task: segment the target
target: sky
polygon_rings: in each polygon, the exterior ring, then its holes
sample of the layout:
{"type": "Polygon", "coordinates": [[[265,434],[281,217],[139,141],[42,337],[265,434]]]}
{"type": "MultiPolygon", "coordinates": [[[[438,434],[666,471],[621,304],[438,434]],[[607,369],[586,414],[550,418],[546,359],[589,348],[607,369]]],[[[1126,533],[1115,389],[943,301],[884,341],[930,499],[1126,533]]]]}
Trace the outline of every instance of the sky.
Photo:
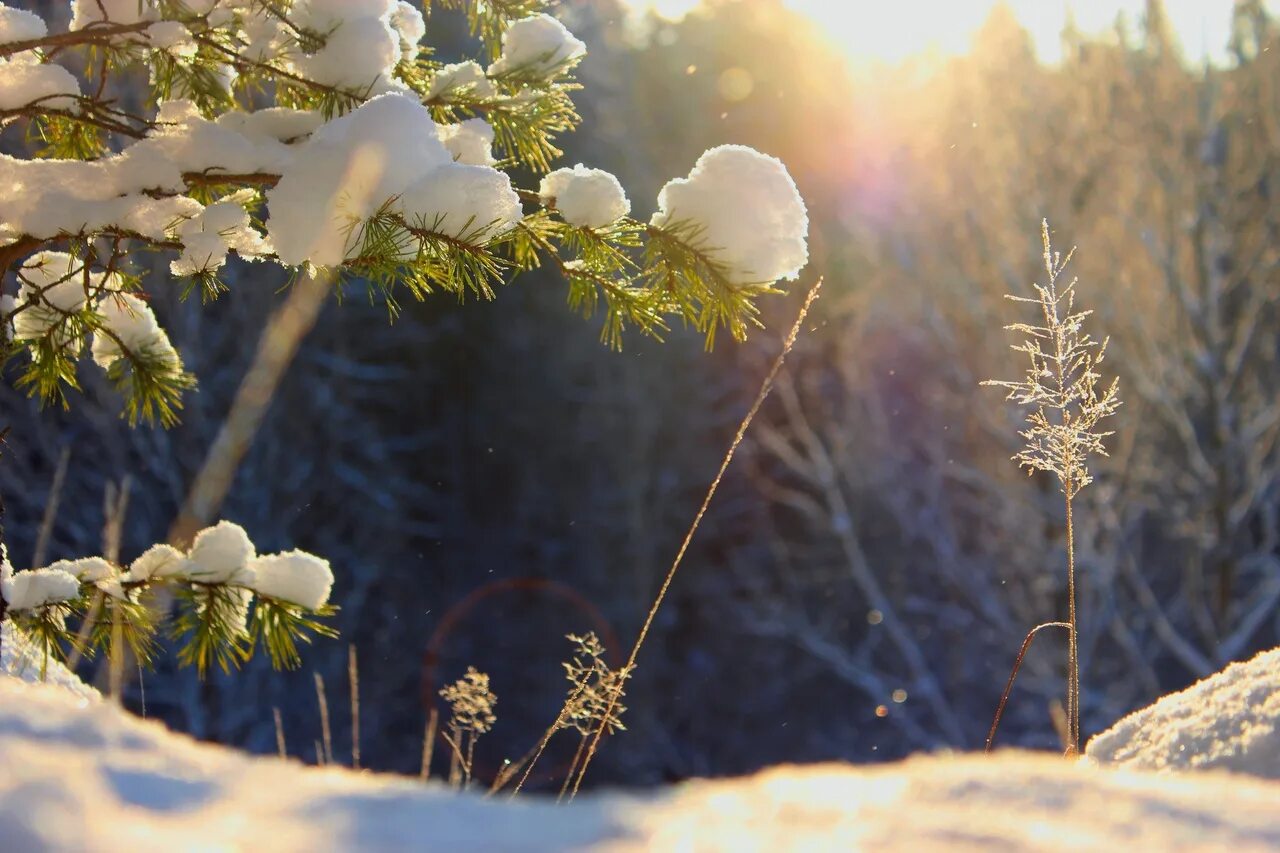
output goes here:
{"type": "MultiPolygon", "coordinates": [[[[833,40],[844,47],[854,63],[880,61],[894,62],[931,49],[946,54],[965,53],[972,35],[992,9],[995,0],[784,0],[785,4],[812,17],[833,40]]],[[[1040,59],[1051,62],[1060,58],[1059,38],[1070,4],[1079,28],[1088,33],[1110,28],[1118,13],[1124,11],[1135,24],[1140,20],[1145,0],[1006,0],[1035,40],[1040,59]]],[[[1223,57],[1229,34],[1232,0],[1165,0],[1166,9],[1188,57],[1223,57]]],[[[678,18],[697,4],[699,0],[625,0],[635,7],[651,6],[666,16],[678,18]]],[[[1280,0],[1268,0],[1268,7],[1280,11],[1280,0]]]]}

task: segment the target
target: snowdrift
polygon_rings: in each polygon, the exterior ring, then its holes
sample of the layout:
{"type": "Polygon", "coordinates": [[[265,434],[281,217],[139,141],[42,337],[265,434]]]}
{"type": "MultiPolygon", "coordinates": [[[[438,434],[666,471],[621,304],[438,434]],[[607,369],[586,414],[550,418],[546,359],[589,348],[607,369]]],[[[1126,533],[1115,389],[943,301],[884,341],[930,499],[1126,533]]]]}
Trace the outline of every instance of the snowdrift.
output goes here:
{"type": "Polygon", "coordinates": [[[1259,654],[1248,662],[1234,664],[1179,693],[1169,695],[1123,719],[1088,743],[1085,755],[1099,762],[1137,769],[1220,769],[1280,780],[1280,648],[1259,654]]]}
{"type": "MultiPolygon", "coordinates": [[[[1280,783],[1223,772],[1178,773],[1112,768],[1040,754],[922,756],[897,764],[862,768],[840,765],[776,768],[745,779],[693,782],[655,793],[591,795],[566,808],[538,798],[489,799],[395,777],[327,769],[205,745],[119,710],[51,664],[52,685],[0,677],[0,850],[140,851],[185,849],[530,851],[695,849],[713,851],[816,850],[1114,850],[1118,849],[1280,851],[1280,783]]],[[[1155,760],[1180,731],[1188,749],[1225,734],[1220,756],[1235,750],[1260,761],[1263,754],[1249,731],[1266,727],[1265,709],[1274,707],[1277,652],[1239,666],[1130,718],[1089,746],[1095,758],[1145,766],[1245,767],[1249,762],[1155,760]],[[1249,708],[1249,721],[1224,725],[1211,709],[1232,713],[1249,708]],[[1162,726],[1171,731],[1167,743],[1151,735],[1162,726]]],[[[21,658],[20,641],[5,635],[5,668],[21,658]]]]}

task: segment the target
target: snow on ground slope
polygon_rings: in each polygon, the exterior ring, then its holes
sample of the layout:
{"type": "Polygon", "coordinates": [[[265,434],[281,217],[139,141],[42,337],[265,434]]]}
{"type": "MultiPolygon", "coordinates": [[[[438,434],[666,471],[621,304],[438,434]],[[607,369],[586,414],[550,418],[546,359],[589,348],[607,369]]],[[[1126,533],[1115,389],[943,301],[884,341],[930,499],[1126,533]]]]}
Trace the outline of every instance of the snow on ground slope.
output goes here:
{"type": "Polygon", "coordinates": [[[0,626],[0,673],[7,674],[27,682],[43,682],[61,687],[82,699],[91,700],[101,699],[98,691],[86,685],[56,659],[43,660],[43,656],[21,632],[15,630],[11,622],[5,621],[0,626]]]}
{"type": "Polygon", "coordinates": [[[1220,769],[1280,780],[1280,648],[1260,654],[1248,662],[1234,664],[1181,692],[1166,696],[1152,705],[1127,716],[1105,732],[1091,739],[1085,753],[1095,761],[1138,769],[1220,769]]]}
{"type": "Polygon", "coordinates": [[[591,795],[566,808],[540,798],[484,799],[409,780],[333,769],[319,770],[268,757],[253,757],[195,741],[68,690],[0,677],[0,850],[153,851],[182,849],[535,851],[692,849],[714,851],[815,850],[1077,850],[1118,849],[1280,851],[1280,783],[1224,774],[1159,774],[1103,769],[1046,755],[936,756],[868,768],[833,765],[777,768],[742,780],[693,782],[655,793],[591,795]]]}

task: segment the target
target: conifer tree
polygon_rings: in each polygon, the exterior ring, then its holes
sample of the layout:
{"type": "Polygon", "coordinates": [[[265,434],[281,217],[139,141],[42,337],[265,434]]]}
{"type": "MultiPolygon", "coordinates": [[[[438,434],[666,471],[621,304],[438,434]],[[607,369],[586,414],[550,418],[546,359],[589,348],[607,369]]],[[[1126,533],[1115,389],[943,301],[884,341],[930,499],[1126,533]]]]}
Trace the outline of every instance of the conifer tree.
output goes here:
{"type": "MultiPolygon", "coordinates": [[[[601,339],[615,349],[629,330],[660,338],[675,322],[695,328],[711,347],[720,332],[742,341],[757,321],[757,300],[796,275],[807,259],[805,207],[782,163],[748,148],[727,145],[704,153],[688,176],[666,184],[648,221],[630,218],[631,203],[616,177],[585,166],[555,169],[558,137],[579,127],[574,71],[587,48],[554,17],[549,0],[441,0],[423,5],[393,0],[72,0],[70,29],[54,33],[38,14],[0,2],[0,127],[26,130],[31,156],[0,155],[0,269],[15,280],[0,297],[4,358],[19,386],[45,404],[70,406],[86,351],[119,391],[128,424],[173,427],[197,381],[148,303],[148,294],[171,285],[204,302],[233,297],[226,275],[230,259],[283,266],[297,280],[341,294],[351,282],[367,282],[395,318],[401,300],[443,292],[460,299],[491,299],[518,274],[547,264],[562,274],[570,308],[601,320],[601,339]],[[436,60],[430,41],[432,15],[464,14],[479,48],[475,59],[449,64],[436,60]],[[144,277],[139,259],[159,252],[168,259],[172,282],[144,277]],[[518,168],[542,176],[539,186],[517,187],[508,172],[518,168]]],[[[87,653],[124,640],[141,662],[150,659],[158,618],[145,604],[145,592],[162,584],[176,591],[181,660],[203,671],[216,664],[226,671],[263,648],[276,666],[298,666],[298,643],[326,633],[332,572],[324,559],[300,551],[260,557],[244,529],[225,521],[196,534],[189,550],[158,544],[126,567],[94,556],[15,573],[5,561],[3,594],[9,613],[48,658],[74,647],[87,653]]]]}

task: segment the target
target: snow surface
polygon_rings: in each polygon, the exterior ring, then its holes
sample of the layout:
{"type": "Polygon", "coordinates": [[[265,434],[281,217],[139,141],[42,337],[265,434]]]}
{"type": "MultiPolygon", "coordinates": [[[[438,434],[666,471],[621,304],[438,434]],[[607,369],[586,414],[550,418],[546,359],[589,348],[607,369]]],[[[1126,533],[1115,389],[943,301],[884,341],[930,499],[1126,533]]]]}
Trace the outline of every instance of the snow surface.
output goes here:
{"type": "Polygon", "coordinates": [[[723,145],[704,152],[687,178],[668,182],[659,193],[659,208],[651,223],[659,227],[693,229],[692,243],[725,267],[727,276],[735,283],[772,283],[780,279],[794,279],[807,262],[807,211],[798,190],[781,161],[742,145],[723,145]]]}
{"type": "MultiPolygon", "coordinates": [[[[43,653],[7,620],[0,627],[0,694],[16,681],[39,684],[40,688],[56,696],[65,702],[83,703],[86,708],[101,698],[99,692],[85,684],[56,659],[43,660],[43,653]]],[[[0,849],[17,849],[7,848],[0,843],[0,849]]]]}
{"type": "Polygon", "coordinates": [[[572,168],[562,168],[545,175],[541,181],[539,194],[544,204],[553,205],[567,223],[585,228],[602,228],[612,224],[630,212],[630,203],[618,179],[609,172],[578,164],[572,168]]]}
{"type": "Polygon", "coordinates": [[[299,605],[308,610],[317,611],[327,603],[333,583],[334,577],[328,561],[309,553],[295,550],[288,552],[257,557],[250,565],[251,574],[249,584],[255,592],[267,597],[299,605]]]}
{"type": "Polygon", "coordinates": [[[169,544],[156,544],[139,556],[130,566],[125,578],[126,582],[140,582],[172,576],[187,576],[191,573],[186,555],[169,544]]]}
{"type": "Polygon", "coordinates": [[[465,165],[493,166],[495,162],[492,152],[495,135],[493,128],[482,118],[473,118],[454,124],[442,125],[439,129],[440,139],[456,161],[465,165]]]}
{"type": "Polygon", "coordinates": [[[47,26],[43,19],[34,13],[20,9],[15,8],[0,2],[0,43],[4,43],[33,40],[44,37],[47,33],[47,26]]]}
{"type": "Polygon", "coordinates": [[[15,611],[33,610],[48,604],[70,601],[79,595],[80,584],[76,577],[64,569],[55,567],[14,573],[6,560],[0,568],[0,590],[9,608],[15,611]]]}
{"type": "Polygon", "coordinates": [[[1190,770],[1221,769],[1280,780],[1280,648],[1259,654],[1248,662],[1236,663],[1181,692],[1165,696],[1157,702],[1126,717],[1088,742],[1086,756],[1101,763],[1148,770],[1190,770]]]}
{"type": "Polygon", "coordinates": [[[525,73],[543,75],[568,62],[579,59],[586,54],[585,44],[578,39],[555,18],[546,14],[538,14],[512,22],[504,34],[501,57],[488,68],[488,75],[495,76],[511,73],[525,73]]]}
{"type": "Polygon", "coordinates": [[[11,110],[34,106],[73,111],[76,107],[75,97],[81,94],[79,83],[71,73],[59,65],[30,62],[24,53],[13,60],[0,60],[0,110],[11,110]]]}
{"type": "Polygon", "coordinates": [[[190,740],[98,700],[84,686],[59,688],[0,678],[0,850],[137,851],[199,849],[346,850],[354,849],[479,851],[652,850],[756,851],[793,850],[1232,850],[1238,852],[1280,850],[1280,784],[1225,774],[1154,774],[1092,767],[1044,755],[936,756],[867,768],[833,765],[781,767],[745,779],[692,782],[653,793],[589,795],[564,808],[545,798],[487,799],[401,778],[336,769],[311,769],[272,757],[253,757],[190,740]]]}

